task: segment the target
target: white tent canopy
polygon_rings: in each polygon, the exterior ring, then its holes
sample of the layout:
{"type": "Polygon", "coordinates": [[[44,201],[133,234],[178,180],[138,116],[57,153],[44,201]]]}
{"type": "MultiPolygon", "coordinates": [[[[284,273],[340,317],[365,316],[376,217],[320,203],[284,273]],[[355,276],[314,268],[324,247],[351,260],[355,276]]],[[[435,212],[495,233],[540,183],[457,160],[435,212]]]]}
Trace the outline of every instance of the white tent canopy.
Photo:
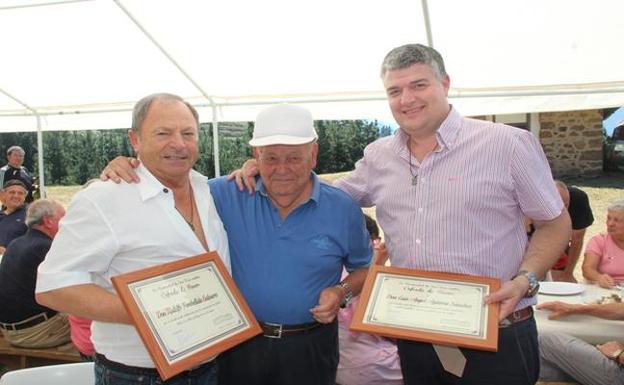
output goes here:
{"type": "Polygon", "coordinates": [[[431,43],[443,54],[451,80],[451,101],[465,115],[475,115],[589,109],[624,105],[624,52],[620,49],[624,30],[624,1],[618,0],[591,2],[584,0],[438,0],[404,1],[319,0],[311,1],[273,0],[78,0],[72,1],[0,0],[0,34],[2,38],[0,66],[0,132],[19,131],[116,128],[128,127],[133,102],[150,93],[164,91],[179,94],[200,107],[201,121],[252,121],[259,108],[270,103],[289,101],[308,105],[316,119],[351,118],[391,120],[379,76],[380,61],[389,49],[410,42],[428,43],[427,19],[430,23],[431,43]]]}

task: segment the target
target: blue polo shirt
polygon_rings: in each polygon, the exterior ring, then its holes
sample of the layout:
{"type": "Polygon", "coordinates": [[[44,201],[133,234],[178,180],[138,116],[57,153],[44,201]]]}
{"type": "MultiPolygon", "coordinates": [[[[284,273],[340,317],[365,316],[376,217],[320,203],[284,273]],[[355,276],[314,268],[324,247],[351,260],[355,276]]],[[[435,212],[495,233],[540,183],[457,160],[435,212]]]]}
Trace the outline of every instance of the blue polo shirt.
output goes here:
{"type": "Polygon", "coordinates": [[[360,208],[348,195],[340,190],[319,181],[316,175],[312,172],[313,187],[310,199],[282,219],[276,207],[271,203],[260,178],[255,194],[241,193],[233,182],[228,182],[225,178],[211,179],[209,185],[219,214],[228,234],[232,272],[234,279],[257,319],[262,322],[293,324],[313,322],[313,318],[309,310],[318,304],[318,298],[322,290],[339,283],[343,266],[349,270],[369,266],[372,255],[370,237],[366,230],[364,218],[360,208]]]}

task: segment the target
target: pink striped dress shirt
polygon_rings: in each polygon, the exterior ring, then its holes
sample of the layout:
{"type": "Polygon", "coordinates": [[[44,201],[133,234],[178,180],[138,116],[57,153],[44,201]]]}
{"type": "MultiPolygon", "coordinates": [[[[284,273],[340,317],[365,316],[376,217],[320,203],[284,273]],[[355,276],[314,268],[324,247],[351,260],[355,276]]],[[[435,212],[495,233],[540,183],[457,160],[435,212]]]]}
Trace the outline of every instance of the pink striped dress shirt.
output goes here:
{"type": "MultiPolygon", "coordinates": [[[[377,219],[384,231],[386,244],[393,266],[494,277],[507,281],[517,273],[528,243],[523,221],[523,214],[535,220],[550,220],[558,216],[563,208],[563,204],[554,184],[548,163],[537,138],[529,132],[505,125],[461,117],[453,108],[437,132],[439,149],[427,156],[422,164],[412,157],[410,173],[410,153],[407,145],[409,137],[400,129],[394,136],[379,139],[366,147],[362,160],[357,161],[355,170],[334,184],[348,193],[363,207],[376,206],[377,219]],[[417,184],[412,186],[413,175],[417,175],[417,184]]],[[[535,298],[522,300],[516,308],[521,309],[536,302],[535,298]]]]}

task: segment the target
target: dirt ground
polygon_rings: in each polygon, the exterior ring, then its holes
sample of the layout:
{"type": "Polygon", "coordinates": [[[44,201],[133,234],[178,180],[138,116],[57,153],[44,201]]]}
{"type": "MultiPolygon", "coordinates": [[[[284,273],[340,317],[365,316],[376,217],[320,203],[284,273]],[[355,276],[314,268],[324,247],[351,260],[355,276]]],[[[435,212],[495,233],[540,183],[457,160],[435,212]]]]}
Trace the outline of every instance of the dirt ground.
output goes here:
{"type": "MultiPolygon", "coordinates": [[[[608,172],[599,177],[580,179],[568,179],[564,180],[567,184],[576,186],[580,188],[588,194],[595,220],[592,226],[588,227],[585,239],[587,241],[594,235],[605,231],[606,212],[609,205],[615,201],[624,199],[624,172],[608,172]]],[[[67,207],[72,197],[80,188],[79,186],[51,186],[47,188],[48,196],[59,201],[67,207]]],[[[346,173],[338,173],[336,174],[329,174],[320,176],[325,180],[332,181],[341,178],[346,173]]],[[[579,260],[575,274],[577,278],[581,278],[580,268],[581,262],[579,260]]],[[[374,209],[365,209],[364,211],[374,216],[374,209]]]]}

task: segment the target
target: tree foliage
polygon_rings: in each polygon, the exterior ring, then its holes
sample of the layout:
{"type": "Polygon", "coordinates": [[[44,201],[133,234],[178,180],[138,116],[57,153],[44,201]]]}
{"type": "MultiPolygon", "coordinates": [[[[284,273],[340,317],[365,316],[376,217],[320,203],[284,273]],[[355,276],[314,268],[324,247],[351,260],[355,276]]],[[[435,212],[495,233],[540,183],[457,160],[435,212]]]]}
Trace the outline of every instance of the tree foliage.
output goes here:
{"type": "MultiPolygon", "coordinates": [[[[109,130],[43,132],[44,161],[46,184],[55,185],[68,185],[83,184],[90,179],[98,177],[100,172],[110,160],[119,155],[133,156],[134,152],[127,138],[127,131],[125,129],[109,130]]],[[[341,120],[337,121],[316,121],[318,135],[319,152],[316,173],[330,173],[351,170],[358,159],[362,156],[365,146],[379,137],[391,134],[390,127],[381,126],[375,121],[353,120],[341,120]]],[[[253,123],[248,123],[247,130],[241,136],[219,135],[219,148],[220,170],[222,176],[241,166],[243,162],[253,155],[248,143],[253,129],[253,123]]],[[[24,166],[35,175],[39,174],[37,159],[38,155],[36,133],[0,133],[0,154],[6,154],[6,150],[13,145],[20,145],[26,152],[24,166]]],[[[215,175],[212,130],[212,125],[204,122],[200,125],[199,146],[199,155],[195,169],[211,178],[215,175]]]]}

